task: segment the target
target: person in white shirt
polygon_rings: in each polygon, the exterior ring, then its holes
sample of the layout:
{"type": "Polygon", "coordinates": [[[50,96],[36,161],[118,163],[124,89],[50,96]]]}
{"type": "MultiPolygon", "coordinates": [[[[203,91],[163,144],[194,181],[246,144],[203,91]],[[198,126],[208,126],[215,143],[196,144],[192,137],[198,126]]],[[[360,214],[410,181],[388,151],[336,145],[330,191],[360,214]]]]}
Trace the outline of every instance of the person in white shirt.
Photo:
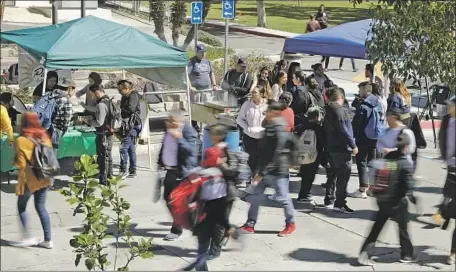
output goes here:
{"type": "Polygon", "coordinates": [[[415,152],[416,146],[416,142],[414,134],[412,130],[408,129],[406,125],[401,121],[401,116],[403,115],[403,111],[397,108],[393,108],[387,111],[387,120],[389,127],[386,131],[384,135],[378,140],[377,145],[377,151],[385,155],[393,151],[397,150],[396,146],[397,140],[398,135],[402,132],[408,135],[411,141],[408,149],[407,156],[409,160],[413,163],[411,155],[415,152]]]}
{"type": "Polygon", "coordinates": [[[279,98],[284,91],[285,85],[286,87],[288,77],[286,72],[284,71],[280,71],[277,76],[277,80],[274,83],[272,87],[272,98],[274,101],[278,101],[279,99],[279,98]]]}
{"type": "Polygon", "coordinates": [[[260,148],[259,143],[264,133],[264,129],[262,125],[268,105],[266,99],[262,98],[263,87],[257,86],[252,91],[252,98],[243,104],[238,114],[236,122],[243,130],[243,138],[242,138],[244,150],[249,156],[248,164],[251,169],[252,177],[255,176],[258,165],[258,161],[260,154],[260,148]]]}

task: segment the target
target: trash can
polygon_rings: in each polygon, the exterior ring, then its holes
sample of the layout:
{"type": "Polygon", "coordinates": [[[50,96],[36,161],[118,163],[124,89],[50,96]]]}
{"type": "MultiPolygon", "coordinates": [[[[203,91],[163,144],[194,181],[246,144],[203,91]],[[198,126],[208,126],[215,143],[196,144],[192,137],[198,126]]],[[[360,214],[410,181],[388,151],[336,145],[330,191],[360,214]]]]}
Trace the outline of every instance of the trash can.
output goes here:
{"type": "MultiPolygon", "coordinates": [[[[228,150],[235,152],[238,152],[239,150],[240,137],[240,133],[237,127],[230,127],[230,129],[227,135],[227,137],[226,141],[228,145],[228,150]]],[[[210,127],[209,125],[204,128],[203,135],[202,157],[204,160],[204,150],[205,150],[213,145],[210,138],[210,127]]]]}

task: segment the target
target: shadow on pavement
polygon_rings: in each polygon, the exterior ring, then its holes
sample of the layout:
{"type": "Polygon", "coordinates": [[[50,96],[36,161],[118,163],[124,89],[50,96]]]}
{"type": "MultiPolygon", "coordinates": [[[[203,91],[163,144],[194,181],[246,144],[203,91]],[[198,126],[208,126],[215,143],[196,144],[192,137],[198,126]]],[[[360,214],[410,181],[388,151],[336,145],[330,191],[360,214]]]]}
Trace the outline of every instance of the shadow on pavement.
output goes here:
{"type": "Polygon", "coordinates": [[[443,190],[441,187],[420,187],[418,186],[413,189],[417,192],[425,193],[436,194],[437,194],[441,195],[443,190]]]}
{"type": "Polygon", "coordinates": [[[348,263],[353,266],[357,266],[357,262],[356,258],[351,257],[341,253],[337,253],[332,251],[326,250],[316,249],[304,248],[300,248],[290,253],[289,255],[292,259],[309,262],[335,263],[348,263]]]}
{"type": "Polygon", "coordinates": [[[316,207],[316,208],[309,212],[303,211],[299,211],[301,212],[310,214],[311,213],[315,214],[316,213],[320,214],[333,218],[350,219],[354,218],[367,220],[370,221],[375,221],[375,217],[376,211],[374,210],[357,210],[352,214],[345,214],[337,211],[333,209],[322,207],[316,207]]]}

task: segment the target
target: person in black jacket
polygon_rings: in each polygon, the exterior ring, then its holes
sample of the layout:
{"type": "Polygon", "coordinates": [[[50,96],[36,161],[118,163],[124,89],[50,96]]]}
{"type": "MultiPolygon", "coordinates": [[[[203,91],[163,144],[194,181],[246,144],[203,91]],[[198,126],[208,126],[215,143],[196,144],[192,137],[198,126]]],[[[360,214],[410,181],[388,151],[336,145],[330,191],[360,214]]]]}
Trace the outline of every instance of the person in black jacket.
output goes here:
{"type": "MultiPolygon", "coordinates": [[[[451,219],[456,219],[456,146],[455,142],[456,134],[456,97],[453,97],[448,103],[448,114],[443,117],[441,128],[439,132],[439,145],[441,156],[447,163],[447,175],[445,184],[443,190],[444,201],[441,205],[438,213],[434,215],[434,219],[439,218],[440,220],[445,219],[447,221],[442,225],[445,229],[451,219]]],[[[447,262],[451,265],[455,264],[456,250],[456,226],[455,228],[452,239],[450,255],[447,262]]],[[[439,222],[437,223],[441,224],[444,222],[439,222]]]]}
{"type": "Polygon", "coordinates": [[[403,133],[398,136],[396,146],[398,150],[388,153],[385,158],[390,166],[390,178],[387,189],[374,192],[374,196],[376,196],[379,210],[376,216],[376,220],[372,228],[370,233],[362,246],[358,260],[361,265],[373,266],[374,262],[370,258],[371,251],[375,245],[377,239],[389,218],[394,218],[398,225],[399,229],[399,237],[401,249],[401,255],[400,262],[405,263],[409,263],[414,261],[413,254],[413,247],[407,230],[409,213],[408,210],[408,199],[413,203],[417,203],[413,193],[414,183],[412,163],[407,159],[408,150],[411,140],[407,134],[403,133]]]}
{"type": "Polygon", "coordinates": [[[275,201],[283,205],[286,219],[286,228],[279,233],[281,237],[290,235],[294,232],[296,228],[294,220],[294,208],[293,203],[288,194],[289,190],[288,186],[289,182],[290,154],[290,147],[288,146],[291,135],[286,129],[286,121],[280,116],[285,107],[282,103],[274,102],[269,105],[266,117],[264,122],[265,130],[265,135],[262,141],[262,146],[266,147],[259,161],[259,172],[252,181],[253,191],[252,195],[248,196],[250,204],[247,221],[241,229],[247,233],[255,233],[254,227],[257,221],[259,207],[264,197],[264,192],[268,186],[275,189],[276,195],[275,201]]]}
{"type": "MultiPolygon", "coordinates": [[[[369,186],[368,169],[368,164],[376,158],[376,151],[377,139],[372,139],[367,136],[366,133],[372,135],[376,133],[372,131],[373,128],[367,127],[369,119],[374,117],[374,110],[376,110],[382,114],[381,102],[380,98],[372,94],[373,85],[369,82],[364,82],[359,85],[359,95],[360,93],[359,101],[356,105],[355,115],[352,122],[356,143],[359,149],[359,152],[356,156],[356,161],[359,179],[359,189],[354,192],[349,194],[350,197],[367,199],[367,194],[366,192],[369,186]]],[[[383,120],[379,120],[381,123],[385,121],[383,115],[383,120]]]]}
{"type": "Polygon", "coordinates": [[[323,123],[325,142],[324,147],[326,151],[330,170],[336,179],[335,185],[333,179],[328,179],[326,186],[325,206],[330,206],[334,203],[334,208],[343,213],[353,213],[355,212],[346,205],[347,185],[351,175],[352,158],[352,154],[356,155],[358,151],[355,140],[353,136],[353,131],[351,122],[347,111],[343,106],[345,98],[342,91],[339,89],[332,92],[329,103],[325,108],[325,118],[323,123]],[[334,187],[336,187],[336,197],[334,202],[334,187]]]}
{"type": "Polygon", "coordinates": [[[221,87],[224,90],[228,90],[229,94],[235,95],[237,102],[240,106],[247,100],[247,96],[250,92],[253,81],[251,74],[247,72],[246,67],[247,69],[247,63],[246,59],[241,57],[236,64],[236,68],[229,71],[225,74],[221,87]]]}
{"type": "MultiPolygon", "coordinates": [[[[191,169],[197,167],[198,161],[197,150],[198,134],[194,128],[188,123],[184,123],[179,112],[172,112],[166,121],[166,128],[167,128],[158,159],[158,166],[162,169],[166,170],[166,175],[164,181],[164,198],[167,202],[171,193],[187,175],[191,169]]],[[[165,240],[174,240],[180,237],[182,230],[180,227],[173,224],[171,231],[165,238],[165,240]]]]}
{"type": "Polygon", "coordinates": [[[123,121],[125,130],[123,133],[125,137],[121,140],[120,151],[120,176],[124,179],[127,175],[127,163],[129,159],[128,177],[132,178],[136,177],[137,160],[136,153],[136,144],[135,146],[136,138],[141,130],[142,123],[140,119],[140,96],[138,92],[133,89],[132,83],[126,80],[122,80],[118,82],[118,88],[119,92],[122,96],[120,103],[121,115],[123,121]]]}
{"type": "Polygon", "coordinates": [[[414,113],[410,112],[401,116],[402,121],[414,134],[416,142],[416,147],[415,152],[411,154],[412,159],[414,163],[414,172],[416,171],[417,167],[418,148],[419,149],[425,149],[427,146],[427,142],[424,136],[420,123],[419,119],[416,113],[414,113]]]}

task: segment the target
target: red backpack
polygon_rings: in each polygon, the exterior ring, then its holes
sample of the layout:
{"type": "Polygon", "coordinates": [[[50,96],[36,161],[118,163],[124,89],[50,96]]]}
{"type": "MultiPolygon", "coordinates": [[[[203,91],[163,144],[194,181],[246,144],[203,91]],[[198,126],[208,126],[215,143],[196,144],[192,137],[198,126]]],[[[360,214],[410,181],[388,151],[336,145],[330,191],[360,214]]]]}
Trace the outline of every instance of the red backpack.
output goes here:
{"type": "Polygon", "coordinates": [[[182,182],[174,189],[170,195],[168,205],[172,215],[175,224],[185,229],[191,229],[200,223],[205,219],[206,215],[204,211],[204,202],[200,200],[201,187],[203,183],[210,179],[210,177],[202,177],[197,174],[192,174],[182,182]]]}

